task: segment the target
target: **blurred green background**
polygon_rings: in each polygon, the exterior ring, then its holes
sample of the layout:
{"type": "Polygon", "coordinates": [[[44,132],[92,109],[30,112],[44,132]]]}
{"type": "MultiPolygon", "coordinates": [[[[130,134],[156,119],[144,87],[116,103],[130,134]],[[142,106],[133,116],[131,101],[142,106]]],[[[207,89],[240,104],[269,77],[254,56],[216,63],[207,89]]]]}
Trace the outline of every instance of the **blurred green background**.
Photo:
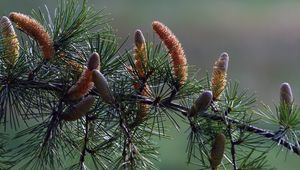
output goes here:
{"type": "MultiPolygon", "coordinates": [[[[132,36],[136,28],[141,29],[152,38],[151,21],[158,20],[166,24],[174,32],[181,42],[185,50],[189,63],[194,65],[201,70],[199,74],[204,75],[206,71],[211,71],[214,61],[219,54],[224,51],[228,52],[230,56],[229,77],[233,80],[238,80],[243,88],[248,88],[252,91],[256,92],[258,98],[258,102],[262,101],[272,106],[274,102],[278,102],[279,98],[279,85],[283,82],[289,82],[293,89],[296,103],[300,103],[300,81],[299,76],[300,70],[299,66],[300,62],[300,1],[264,0],[266,1],[257,0],[245,1],[229,0],[225,1],[207,0],[114,0],[90,0],[87,2],[97,9],[101,9],[106,8],[106,12],[111,14],[114,19],[111,23],[118,32],[116,33],[124,40],[128,35],[130,41],[127,42],[126,47],[131,47],[132,36]]],[[[187,127],[182,126],[182,132],[178,132],[174,130],[169,131],[174,140],[165,140],[159,141],[160,148],[161,162],[157,163],[160,169],[196,169],[196,167],[186,165],[186,156],[185,152],[187,135],[185,131],[187,127]]],[[[17,11],[29,14],[31,9],[44,8],[45,3],[51,9],[56,6],[57,1],[35,0],[28,1],[22,0],[0,0],[0,15],[6,15],[12,11],[17,11]]],[[[271,164],[281,170],[294,170],[299,169],[299,165],[300,158],[284,151],[274,150],[269,157],[271,164]]]]}

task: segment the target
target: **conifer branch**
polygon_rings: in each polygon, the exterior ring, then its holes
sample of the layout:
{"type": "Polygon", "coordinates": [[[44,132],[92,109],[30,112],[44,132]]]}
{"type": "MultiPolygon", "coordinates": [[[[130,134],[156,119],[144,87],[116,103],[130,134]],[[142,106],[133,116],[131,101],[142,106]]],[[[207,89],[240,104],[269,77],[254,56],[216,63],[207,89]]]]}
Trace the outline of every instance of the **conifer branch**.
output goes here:
{"type": "MultiPolygon", "coordinates": [[[[276,133],[272,132],[268,130],[264,129],[248,124],[239,121],[229,117],[228,115],[226,118],[228,122],[240,129],[242,129],[255,134],[262,136],[279,144],[283,146],[294,153],[298,155],[300,155],[300,148],[299,148],[295,145],[284,139],[280,138],[277,137],[276,133]]],[[[182,115],[187,116],[187,115],[189,108],[186,107],[175,103],[170,101],[169,99],[164,101],[160,103],[156,103],[156,101],[150,99],[146,99],[141,96],[131,95],[133,96],[127,96],[130,101],[131,97],[132,99],[136,99],[138,98],[140,103],[141,102],[149,105],[153,105],[158,104],[159,107],[167,107],[175,111],[180,112],[181,112],[182,115]]],[[[24,80],[26,81],[19,81],[19,83],[26,86],[30,88],[35,88],[48,90],[52,90],[60,92],[63,92],[63,89],[66,89],[65,85],[58,83],[45,83],[34,81],[28,81],[24,80]]],[[[212,120],[226,123],[223,117],[217,114],[218,110],[215,110],[216,114],[207,113],[203,113],[198,116],[212,120]]],[[[90,94],[95,95],[97,95],[97,92],[91,90],[90,94]]],[[[127,129],[122,125],[121,127],[125,130],[127,129]]],[[[211,105],[212,109],[215,106],[211,105]]]]}
{"type": "Polygon", "coordinates": [[[121,55],[119,51],[124,43],[118,46],[118,39],[113,30],[107,23],[110,19],[102,11],[96,12],[86,5],[86,0],[81,5],[80,0],[61,0],[53,15],[46,6],[45,15],[41,10],[33,11],[33,16],[12,12],[9,17],[2,16],[0,23],[0,128],[4,127],[4,133],[0,132],[0,169],[11,167],[18,167],[34,169],[59,169],[69,165],[61,161],[76,158],[76,163],[67,169],[86,169],[92,167],[99,169],[155,169],[153,161],[157,159],[157,148],[153,141],[153,136],[167,137],[165,120],[168,120],[179,131],[179,123],[175,116],[181,117],[182,121],[189,124],[190,132],[187,148],[189,164],[195,159],[202,168],[214,169],[231,167],[235,170],[242,169],[264,169],[267,150],[275,145],[267,146],[265,140],[271,141],[289,150],[295,154],[300,155],[299,128],[300,108],[295,104],[291,88],[288,83],[283,83],[280,88],[280,102],[276,107],[275,115],[267,105],[263,110],[254,111],[255,97],[245,90],[240,93],[237,82],[232,85],[227,78],[229,55],[223,52],[214,64],[211,79],[209,76],[199,79],[187,76],[195,71],[188,63],[183,47],[173,32],[165,25],[157,20],[152,23],[153,30],[161,41],[159,44],[146,40],[141,30],[136,30],[134,38],[134,47],[121,55]],[[280,130],[276,132],[256,126],[257,120],[253,117],[255,112],[280,130]],[[4,139],[7,125],[23,129],[12,139],[4,139]],[[11,21],[28,36],[18,38],[11,21]],[[7,141],[14,140],[22,142],[16,147],[10,148],[7,141]],[[226,139],[230,139],[230,150],[226,145],[226,139]],[[262,152],[257,158],[257,152],[262,152]],[[250,152],[245,154],[244,149],[250,152]],[[23,119],[24,125],[20,123],[23,119]]]}

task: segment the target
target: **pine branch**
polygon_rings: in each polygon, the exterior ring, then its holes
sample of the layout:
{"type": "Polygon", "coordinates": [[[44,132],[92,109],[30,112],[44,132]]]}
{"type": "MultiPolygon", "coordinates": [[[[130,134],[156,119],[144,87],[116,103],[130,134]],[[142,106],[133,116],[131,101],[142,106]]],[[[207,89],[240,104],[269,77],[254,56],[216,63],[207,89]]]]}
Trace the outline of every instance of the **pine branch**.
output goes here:
{"type": "Polygon", "coordinates": [[[180,128],[175,115],[181,117],[184,122],[188,123],[191,129],[187,148],[189,164],[193,158],[198,160],[203,168],[233,167],[234,170],[251,168],[258,169],[265,167],[266,149],[273,147],[263,145],[266,139],[274,142],[300,156],[300,149],[298,135],[300,110],[293,102],[293,97],[289,83],[284,83],[281,87],[281,103],[276,108],[276,115],[269,109],[257,113],[274,123],[280,130],[276,132],[256,126],[252,111],[255,97],[246,91],[239,92],[237,83],[231,84],[227,78],[229,55],[223,52],[214,64],[212,76],[197,80],[196,76],[187,78],[187,74],[195,72],[187,62],[183,49],[179,41],[169,28],[157,20],[152,23],[153,29],[161,40],[159,44],[146,41],[141,30],[135,32],[134,48],[122,54],[118,52],[127,39],[119,46],[118,39],[113,30],[107,23],[110,19],[102,11],[96,12],[86,5],[86,1],[74,0],[60,1],[53,16],[47,8],[45,15],[41,10],[33,11],[33,17],[14,12],[10,14],[10,19],[23,30],[24,38],[18,38],[11,24],[7,27],[8,18],[1,18],[0,29],[0,123],[6,129],[7,122],[16,128],[23,125],[18,123],[21,118],[28,127],[16,134],[14,139],[23,141],[18,147],[9,149],[6,141],[0,141],[0,154],[12,156],[17,162],[12,162],[0,160],[0,164],[16,166],[20,165],[24,168],[39,169],[62,167],[66,165],[61,161],[76,156],[77,161],[67,169],[87,169],[91,161],[96,169],[154,169],[153,161],[157,159],[157,147],[153,143],[153,136],[166,137],[164,121],[169,120],[176,129],[180,128]],[[14,42],[8,36],[6,28],[10,28],[14,42]],[[261,152],[260,148],[264,150],[262,154],[254,159],[255,151],[261,152]],[[226,138],[230,140],[230,152],[226,147],[226,138]],[[71,115],[71,120],[63,117],[67,115],[71,115]],[[200,93],[199,98],[195,98],[200,93]]]}
{"type": "MultiPolygon", "coordinates": [[[[294,153],[298,155],[300,155],[300,148],[299,148],[295,145],[284,139],[280,138],[277,137],[276,133],[272,132],[268,130],[257,127],[252,125],[246,124],[237,120],[233,119],[228,116],[226,118],[228,122],[240,129],[244,129],[246,131],[262,136],[275,142],[281,145],[294,153]]],[[[158,102],[153,100],[143,98],[142,96],[138,96],[132,95],[133,96],[128,96],[130,101],[130,98],[135,99],[139,98],[139,102],[141,102],[150,105],[154,105],[158,104],[159,107],[167,107],[174,110],[182,113],[182,115],[187,116],[187,111],[188,113],[189,108],[186,107],[169,101],[168,99],[162,102],[158,102]]],[[[20,81],[20,83],[32,88],[42,88],[46,90],[52,90],[62,92],[62,89],[65,89],[65,85],[57,83],[58,84],[48,83],[44,83],[32,81],[20,81]]],[[[225,121],[223,117],[217,114],[206,113],[202,113],[200,116],[208,119],[225,123],[225,121]]],[[[95,95],[98,93],[93,91],[92,90],[91,94],[95,95]]]]}

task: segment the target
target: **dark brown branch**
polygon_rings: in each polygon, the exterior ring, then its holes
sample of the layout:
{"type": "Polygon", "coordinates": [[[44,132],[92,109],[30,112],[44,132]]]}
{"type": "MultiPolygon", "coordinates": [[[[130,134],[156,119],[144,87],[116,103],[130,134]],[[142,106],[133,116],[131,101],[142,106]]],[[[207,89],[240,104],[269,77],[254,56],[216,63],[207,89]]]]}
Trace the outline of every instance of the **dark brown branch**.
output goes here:
{"type": "MultiPolygon", "coordinates": [[[[238,128],[240,129],[244,129],[246,131],[262,136],[271,140],[281,145],[290,150],[294,153],[298,155],[300,155],[300,148],[284,139],[276,138],[276,137],[275,133],[268,130],[264,129],[241,122],[237,120],[235,120],[229,117],[227,117],[228,122],[232,123],[233,124],[238,128]]],[[[214,114],[205,113],[200,116],[213,120],[218,121],[224,121],[223,117],[220,116],[215,114],[214,114]]]]}

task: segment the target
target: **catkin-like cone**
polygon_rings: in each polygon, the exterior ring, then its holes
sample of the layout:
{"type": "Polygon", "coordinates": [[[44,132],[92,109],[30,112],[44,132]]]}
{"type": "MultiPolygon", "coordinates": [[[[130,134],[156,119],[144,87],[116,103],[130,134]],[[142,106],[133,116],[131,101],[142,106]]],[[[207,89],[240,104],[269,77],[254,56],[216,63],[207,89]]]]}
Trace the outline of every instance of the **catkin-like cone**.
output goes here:
{"type": "Polygon", "coordinates": [[[106,79],[102,73],[98,70],[93,70],[92,74],[92,78],[95,86],[101,98],[107,103],[112,104],[114,103],[114,99],[109,88],[108,83],[106,79]]]}
{"type": "Polygon", "coordinates": [[[220,97],[225,88],[227,81],[227,73],[229,58],[228,54],[224,52],[224,54],[223,52],[215,63],[213,69],[212,77],[211,81],[213,97],[213,100],[218,100],[220,97]]]}
{"type": "Polygon", "coordinates": [[[14,66],[16,63],[19,57],[19,42],[16,34],[12,24],[10,20],[5,16],[3,16],[0,21],[0,24],[1,32],[3,40],[2,39],[4,50],[4,62],[9,66],[14,66]]]}
{"type": "Polygon", "coordinates": [[[146,66],[148,59],[147,55],[145,39],[141,30],[136,30],[135,35],[135,46],[134,50],[135,64],[136,69],[139,77],[143,77],[145,76],[144,69],[142,69],[146,66]]]}
{"type": "Polygon", "coordinates": [[[74,107],[61,115],[61,118],[66,121],[73,121],[77,120],[86,114],[92,106],[95,100],[95,97],[91,96],[88,96],[85,98],[77,104],[73,106],[74,107]]]}
{"type": "Polygon", "coordinates": [[[94,84],[92,81],[92,71],[88,70],[90,69],[85,69],[87,70],[84,70],[79,79],[76,83],[76,84],[71,87],[68,91],[67,94],[67,98],[70,100],[77,100],[84,96],[84,95],[88,94],[91,89],[93,88],[94,84]]]}
{"type": "Polygon", "coordinates": [[[293,101],[293,97],[292,90],[289,84],[290,83],[282,83],[280,87],[280,102],[281,104],[292,105],[293,101]]]}
{"type": "Polygon", "coordinates": [[[97,52],[93,52],[95,53],[92,53],[89,59],[87,64],[87,68],[92,71],[92,70],[97,69],[99,70],[100,68],[99,69],[100,63],[100,57],[98,53],[97,52]]]}
{"type": "Polygon", "coordinates": [[[196,100],[191,108],[188,113],[189,116],[192,117],[196,115],[197,113],[202,112],[208,109],[209,106],[212,100],[212,98],[213,96],[211,91],[204,91],[196,100]]]}
{"type": "MultiPolygon", "coordinates": [[[[146,45],[145,39],[143,34],[141,30],[136,30],[135,35],[134,41],[135,43],[134,53],[135,61],[135,67],[140,78],[145,78],[145,73],[143,68],[147,65],[148,59],[146,45]]],[[[149,105],[143,103],[139,103],[138,105],[139,109],[139,113],[137,114],[137,118],[139,121],[143,120],[146,116],[150,108],[149,105]]],[[[148,84],[146,82],[142,91],[141,90],[141,95],[145,96],[149,96],[150,92],[150,89],[148,84]]],[[[138,83],[134,84],[135,89],[140,90],[140,85],[141,84],[138,83]]]]}
{"type": "Polygon", "coordinates": [[[53,40],[45,29],[39,22],[34,19],[29,17],[29,16],[19,13],[15,12],[11,12],[9,15],[10,20],[16,23],[18,28],[22,30],[29,36],[38,42],[39,45],[43,54],[45,60],[50,60],[54,54],[53,40]]]}
{"type": "Polygon", "coordinates": [[[223,156],[225,148],[225,138],[224,134],[221,133],[217,135],[216,136],[212,144],[211,155],[211,166],[212,170],[217,170],[217,168],[221,163],[223,156]]]}
{"type": "Polygon", "coordinates": [[[173,66],[173,69],[175,77],[179,80],[179,86],[181,86],[186,82],[188,74],[187,71],[187,62],[185,54],[183,49],[179,41],[169,28],[160,22],[155,20],[152,24],[153,29],[158,35],[165,45],[169,52],[170,53],[173,66]]]}

